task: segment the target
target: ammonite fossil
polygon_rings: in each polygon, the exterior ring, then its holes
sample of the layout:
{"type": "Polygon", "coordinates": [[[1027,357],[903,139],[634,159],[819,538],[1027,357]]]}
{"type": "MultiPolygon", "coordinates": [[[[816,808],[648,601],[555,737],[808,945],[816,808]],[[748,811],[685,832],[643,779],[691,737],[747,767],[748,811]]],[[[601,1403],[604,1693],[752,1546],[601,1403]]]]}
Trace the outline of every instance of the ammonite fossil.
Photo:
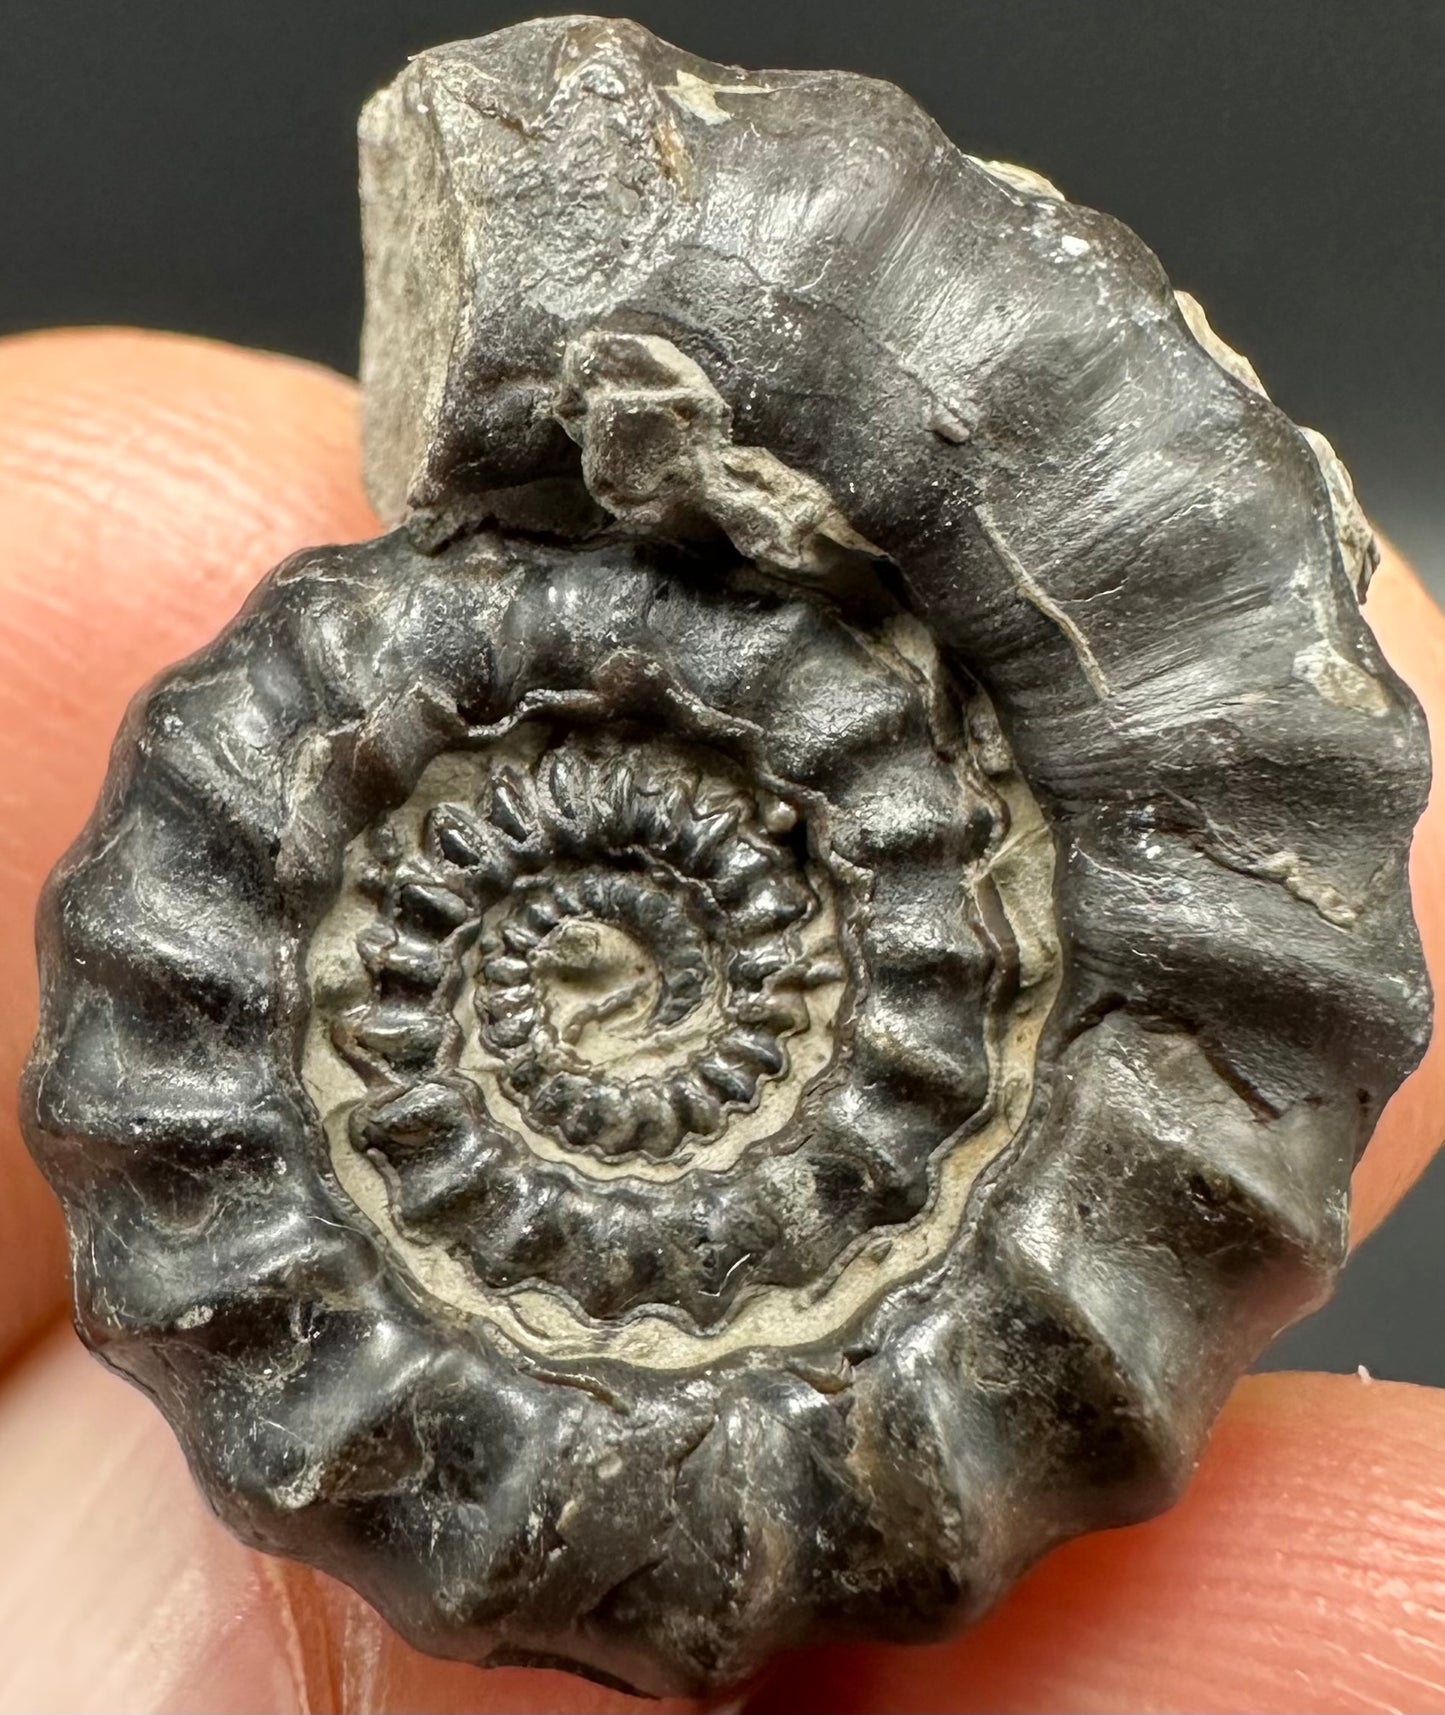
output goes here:
{"type": "Polygon", "coordinates": [[[741,71],[696,61],[629,24],[569,17],[422,54],[366,111],[361,132],[369,296],[364,346],[367,478],[390,535],[303,554],[275,572],[223,636],[137,699],[94,819],[55,875],[42,909],[43,1016],[26,1092],[30,1143],[67,1206],[81,1333],[167,1413],[215,1510],[247,1540],[341,1575],[423,1648],[479,1661],[547,1661],[651,1692],[734,1684],[779,1647],[849,1633],[922,1638],[967,1621],[1053,1542],[1157,1510],[1178,1491],[1230,1381],[1275,1331],[1325,1294],[1342,1255],[1350,1165],[1424,1041],[1430,1004],[1406,893],[1405,852],[1428,783],[1423,721],[1359,618],[1372,538],[1328,443],[1290,424],[1133,235],[1024,170],[961,155],[898,90],[851,75],[741,71]]]}

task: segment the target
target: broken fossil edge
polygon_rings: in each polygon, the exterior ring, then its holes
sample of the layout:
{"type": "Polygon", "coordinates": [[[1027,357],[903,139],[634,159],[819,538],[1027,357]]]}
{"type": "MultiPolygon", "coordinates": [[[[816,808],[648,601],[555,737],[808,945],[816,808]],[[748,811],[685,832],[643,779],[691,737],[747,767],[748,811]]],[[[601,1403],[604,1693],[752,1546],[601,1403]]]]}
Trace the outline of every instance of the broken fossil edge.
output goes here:
{"type": "MultiPolygon", "coordinates": [[[[845,73],[748,73],[695,60],[625,22],[551,18],[420,55],[364,115],[366,480],[394,535],[281,567],[223,638],[136,703],[97,817],[54,877],[41,913],[42,1020],[26,1084],[27,1138],[68,1209],[82,1334],[166,1410],[214,1507],[247,1541],[317,1563],[359,1588],[416,1644],[470,1660],[546,1660],[654,1693],[735,1684],[781,1647],[841,1635],[933,1636],[973,1617],[1055,1541],[1150,1514],[1178,1492],[1231,1380],[1280,1326],[1323,1297],[1343,1254],[1349,1168],[1424,1043],[1430,1001],[1408,902],[1404,860],[1429,779],[1423,717],[1381,659],[1356,607],[1373,551],[1346,475],[1325,442],[1293,427],[1133,235],[1027,171],[963,157],[899,90],[845,73]],[[943,913],[906,909],[917,800],[951,745],[983,767],[1015,833],[965,870],[980,899],[1008,854],[1014,907],[976,942],[1019,964],[1045,875],[1053,890],[1032,992],[1049,998],[1021,1119],[979,1169],[950,1231],[922,1243],[928,1211],[897,1224],[878,1290],[786,1350],[774,1327],[709,1364],[705,1335],[675,1319],[659,1347],[539,1289],[543,1326],[503,1331],[411,1261],[340,1184],[351,1133],[324,1139],[297,1047],[316,1020],[307,963],[353,850],[407,807],[429,765],[546,706],[557,720],[678,722],[678,743],[757,747],[768,791],[818,769],[809,833],[874,864],[876,957],[900,959],[943,913]],[[809,592],[862,593],[875,578],[913,618],[849,618],[809,592]],[[912,777],[888,777],[890,720],[916,735],[912,777]]],[[[973,977],[989,1031],[1019,1016],[985,961],[973,977]]]]}

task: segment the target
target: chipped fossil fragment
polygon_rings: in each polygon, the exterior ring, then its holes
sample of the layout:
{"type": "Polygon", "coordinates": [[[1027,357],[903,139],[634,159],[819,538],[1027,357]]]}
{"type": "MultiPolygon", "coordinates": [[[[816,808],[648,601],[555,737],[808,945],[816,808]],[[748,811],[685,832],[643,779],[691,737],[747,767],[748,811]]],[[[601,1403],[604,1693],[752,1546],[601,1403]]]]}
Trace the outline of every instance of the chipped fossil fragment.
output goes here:
{"type": "Polygon", "coordinates": [[[24,1093],[27,1138],[67,1209],[81,1334],[166,1412],[215,1511],[246,1540],[350,1581],[421,1648],[478,1662],[540,1660],[648,1692],[715,1693],[809,1638],[938,1636],[970,1620],[1059,1539],[1148,1516],[1178,1494],[1231,1381],[1277,1330],[1325,1296],[1343,1255],[1350,1166],[1425,1041],[1431,1006],[1406,890],[1405,855],[1429,780],[1422,715],[1382,661],[1358,610],[1374,547],[1345,472],[1324,438],[1296,428],[1133,235],[1027,170],[963,156],[899,90],[845,73],[750,72],[701,62],[625,22],[559,17],[419,55],[363,114],[365,478],[391,532],[366,545],[308,550],[275,571],[223,635],[136,700],[98,813],[54,875],[41,908],[42,1017],[24,1093]]]}
{"type": "Polygon", "coordinates": [[[581,476],[589,492],[613,518],[637,531],[684,541],[712,529],[722,531],[746,560],[790,572],[837,573],[846,554],[883,557],[847,523],[829,492],[811,477],[792,471],[767,449],[737,446],[732,439],[732,411],[701,368],[669,342],[649,335],[595,330],[569,343],[563,357],[562,382],[552,412],[582,450],[581,476]]]}

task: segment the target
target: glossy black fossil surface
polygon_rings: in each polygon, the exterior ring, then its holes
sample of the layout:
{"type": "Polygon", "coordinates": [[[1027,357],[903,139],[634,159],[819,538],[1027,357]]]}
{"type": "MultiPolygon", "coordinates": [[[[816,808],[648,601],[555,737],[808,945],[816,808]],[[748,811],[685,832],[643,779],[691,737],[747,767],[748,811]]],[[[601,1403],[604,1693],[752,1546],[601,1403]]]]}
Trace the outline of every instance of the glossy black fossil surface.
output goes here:
{"type": "Polygon", "coordinates": [[[219,640],[136,700],[94,819],[54,877],[41,910],[42,1024],[26,1087],[27,1135],[68,1211],[81,1333],[167,1412],[215,1509],[244,1538],[348,1579],[421,1647],[476,1660],[547,1660],[647,1691],[724,1687],[792,1643],[847,1634],[928,1637],[965,1622],[1060,1538],[1147,1515],[1177,1493],[1232,1379],[1276,1330],[1325,1294],[1343,1253],[1349,1171],[1383,1104],[1421,1052],[1430,1009],[1404,871],[1429,772],[1422,716],[1381,660],[1357,609],[1374,550],[1329,444],[1289,423],[1132,234],[1023,170],[962,156],[897,89],[846,74],[750,73],[696,61],[626,23],[554,18],[420,56],[365,113],[367,480],[392,534],[288,561],[219,640]]]}

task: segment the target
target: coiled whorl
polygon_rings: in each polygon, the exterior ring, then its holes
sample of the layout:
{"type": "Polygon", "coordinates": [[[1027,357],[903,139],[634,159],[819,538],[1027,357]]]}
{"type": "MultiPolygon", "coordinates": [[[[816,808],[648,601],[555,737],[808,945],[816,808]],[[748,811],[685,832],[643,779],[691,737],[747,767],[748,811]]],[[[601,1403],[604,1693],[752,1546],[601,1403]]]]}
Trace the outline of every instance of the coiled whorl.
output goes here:
{"type": "Polygon", "coordinates": [[[316,1563],[355,1585],[421,1647],[477,1661],[541,1660],[655,1692],[713,1693],[797,1642],[856,1634],[933,1636],[976,1615],[1042,1551],[1075,1532],[1144,1517],[1178,1492],[1228,1385],[1275,1331],[1326,1293],[1343,1254],[1349,1172],[1378,1112],[1422,1050],[1430,1012],[1404,866],[1429,776],[1423,722],[1359,617],[1370,535],[1328,443],[1290,424],[1133,235],[1020,169],[971,161],[896,89],[846,74],[748,73],[692,59],[628,24],[569,17],[421,54],[364,115],[366,475],[392,534],[281,566],[222,637],[136,699],[95,817],[53,877],[41,910],[42,1021],[25,1088],[27,1138],[67,1206],[82,1334],[167,1412],[216,1511],[249,1542],[316,1563]]]}

